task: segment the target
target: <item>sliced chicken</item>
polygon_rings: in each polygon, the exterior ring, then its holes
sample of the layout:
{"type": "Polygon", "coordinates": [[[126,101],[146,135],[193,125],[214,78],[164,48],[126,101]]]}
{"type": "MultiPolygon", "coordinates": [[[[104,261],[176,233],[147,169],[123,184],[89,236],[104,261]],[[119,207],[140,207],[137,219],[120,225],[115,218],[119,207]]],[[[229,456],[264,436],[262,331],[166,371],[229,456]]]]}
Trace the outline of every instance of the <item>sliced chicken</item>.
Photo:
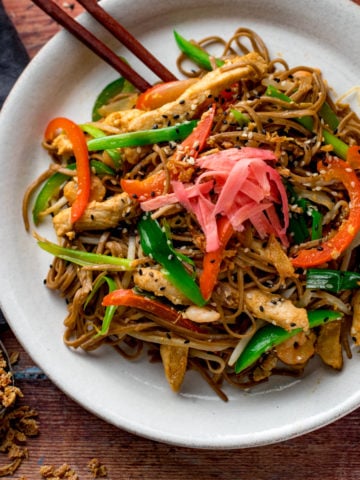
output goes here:
{"type": "Polygon", "coordinates": [[[188,354],[189,348],[185,346],[175,346],[162,344],[160,347],[160,352],[164,368],[165,375],[168,382],[170,386],[174,392],[179,392],[184,379],[187,368],[187,364],[188,354]]]}
{"type": "Polygon", "coordinates": [[[187,305],[191,304],[188,298],[173,285],[170,283],[161,271],[153,268],[140,268],[134,275],[134,279],[135,285],[144,290],[151,292],[157,296],[162,296],[168,299],[175,305],[187,305]]]}
{"type": "Polygon", "coordinates": [[[342,321],[334,321],[321,326],[319,335],[317,339],[316,350],[324,362],[326,364],[338,370],[342,369],[343,363],[343,358],[341,340],[342,321]]]}
{"type": "Polygon", "coordinates": [[[351,335],[354,341],[356,346],[360,346],[360,290],[357,290],[353,297],[352,303],[353,309],[353,316],[351,330],[351,335]]]}
{"type": "Polygon", "coordinates": [[[73,149],[72,144],[66,134],[62,133],[57,136],[54,139],[51,144],[51,151],[53,151],[58,155],[60,156],[65,155],[70,155],[73,153],[73,149]]]}
{"type": "Polygon", "coordinates": [[[303,331],[297,333],[293,336],[276,347],[276,354],[279,359],[284,363],[290,365],[304,365],[315,353],[315,349],[314,345],[316,340],[316,336],[313,332],[309,332],[309,334],[307,334],[303,331]]]}
{"type": "Polygon", "coordinates": [[[261,78],[267,71],[267,65],[263,58],[257,52],[252,52],[246,55],[234,57],[226,61],[225,65],[208,73],[197,82],[190,86],[176,101],[168,103],[159,108],[146,112],[135,110],[119,112],[110,115],[105,119],[105,123],[113,125],[123,130],[132,131],[151,129],[155,126],[160,128],[165,127],[171,124],[181,123],[192,119],[196,114],[199,106],[205,102],[211,101],[211,97],[216,97],[223,90],[231,86],[240,80],[244,80],[252,78],[257,79],[261,78]]]}
{"type": "Polygon", "coordinates": [[[259,289],[254,288],[246,291],[244,297],[244,301],[245,305],[252,315],[256,317],[281,327],[288,331],[298,328],[302,328],[307,332],[309,325],[306,309],[295,307],[293,303],[280,295],[265,292],[259,289]]]}
{"type": "Polygon", "coordinates": [[[139,212],[139,206],[133,202],[129,195],[124,192],[115,195],[101,202],[94,201],[90,202],[81,218],[74,224],[71,223],[71,208],[64,209],[54,216],[53,223],[57,236],[62,236],[74,231],[79,232],[87,230],[105,230],[117,227],[120,221],[136,216],[139,212]]]}
{"type": "MultiPolygon", "coordinates": [[[[261,55],[256,52],[251,52],[243,56],[235,56],[227,60],[223,66],[208,73],[188,88],[176,101],[170,102],[156,109],[144,112],[143,110],[135,109],[125,110],[111,113],[104,120],[104,125],[115,127],[123,132],[165,127],[193,119],[198,115],[198,107],[206,102],[211,102],[211,98],[218,96],[220,92],[241,80],[262,78],[267,70],[267,64],[261,55]]],[[[72,147],[71,143],[65,134],[60,134],[52,141],[51,150],[58,155],[72,154],[72,147]]]]}
{"type": "Polygon", "coordinates": [[[256,252],[264,258],[267,262],[275,267],[279,274],[283,284],[286,278],[292,278],[296,277],[295,270],[289,258],[283,249],[281,245],[274,235],[271,235],[267,244],[264,248],[261,242],[253,241],[252,246],[256,252]]]}
{"type": "MultiPolygon", "coordinates": [[[[93,201],[102,202],[106,194],[106,189],[101,180],[95,175],[91,175],[90,198],[89,202],[93,201]]],[[[78,184],[74,180],[70,180],[65,184],[64,189],[64,195],[68,201],[71,206],[75,201],[77,196],[78,184]]]]}

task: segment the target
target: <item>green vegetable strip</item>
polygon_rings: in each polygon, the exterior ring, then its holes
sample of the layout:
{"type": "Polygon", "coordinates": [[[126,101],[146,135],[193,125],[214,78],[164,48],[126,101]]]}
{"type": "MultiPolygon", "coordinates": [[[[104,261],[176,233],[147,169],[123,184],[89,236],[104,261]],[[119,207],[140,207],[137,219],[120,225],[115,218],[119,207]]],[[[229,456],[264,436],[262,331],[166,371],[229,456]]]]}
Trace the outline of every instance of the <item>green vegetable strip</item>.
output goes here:
{"type": "Polygon", "coordinates": [[[308,238],[308,233],[309,235],[308,229],[303,216],[297,215],[293,214],[289,222],[289,231],[292,233],[295,243],[298,244],[304,243],[308,238]]]}
{"type": "MultiPolygon", "coordinates": [[[[34,204],[32,211],[33,220],[35,225],[38,225],[40,218],[40,214],[47,209],[52,198],[54,198],[58,193],[61,187],[70,177],[64,173],[56,172],[45,181],[36,198],[34,204]]],[[[115,175],[115,171],[101,161],[95,160],[91,160],[90,164],[97,174],[115,175]]],[[[67,169],[71,170],[75,170],[77,164],[73,163],[66,166],[67,169]]]]}
{"type": "Polygon", "coordinates": [[[89,151],[104,150],[111,148],[133,147],[172,141],[180,141],[187,137],[192,131],[198,122],[194,120],[193,121],[187,122],[174,126],[167,127],[159,129],[145,130],[114,135],[110,135],[102,138],[94,139],[88,141],[88,147],[89,151]]]}
{"type": "MultiPolygon", "coordinates": [[[[63,173],[57,172],[47,179],[45,183],[44,183],[35,200],[32,212],[33,221],[35,225],[38,225],[40,218],[40,214],[48,208],[50,200],[58,193],[61,187],[64,183],[69,177],[63,173]]],[[[75,169],[75,163],[74,166],[75,169]]]]}
{"type": "MultiPolygon", "coordinates": [[[[117,287],[116,282],[112,278],[105,276],[100,276],[96,281],[93,286],[92,290],[88,296],[84,305],[85,310],[91,300],[104,282],[106,282],[108,286],[109,292],[114,291],[117,287]]],[[[114,305],[106,306],[105,313],[103,319],[101,328],[96,335],[96,337],[101,336],[107,334],[112,320],[115,313],[118,307],[114,305]]]]}
{"type": "Polygon", "coordinates": [[[234,109],[231,109],[231,112],[240,127],[242,127],[246,126],[249,122],[250,121],[249,117],[238,110],[234,109]]]}
{"type": "Polygon", "coordinates": [[[107,135],[106,134],[103,130],[93,125],[89,124],[84,123],[86,124],[79,124],[79,126],[84,132],[89,134],[90,135],[94,138],[101,138],[107,135]]]}
{"type": "Polygon", "coordinates": [[[91,159],[90,164],[91,168],[95,170],[95,172],[99,175],[110,175],[115,176],[116,172],[110,167],[101,161],[99,160],[91,159]]]}
{"type": "Polygon", "coordinates": [[[106,104],[109,100],[123,91],[125,79],[120,77],[109,84],[102,90],[96,99],[92,111],[92,121],[96,121],[102,118],[98,111],[102,106],[106,104]]]}
{"type": "Polygon", "coordinates": [[[319,112],[320,116],[329,127],[334,131],[337,129],[340,122],[337,116],[330,106],[327,102],[324,102],[324,103],[321,107],[319,112]]]}
{"type": "Polygon", "coordinates": [[[324,143],[332,145],[334,151],[337,156],[344,160],[346,160],[349,147],[349,146],[337,137],[326,130],[323,130],[322,134],[323,132],[324,143]]]}
{"type": "Polygon", "coordinates": [[[291,216],[289,225],[290,229],[294,236],[295,243],[302,243],[306,241],[309,237],[309,233],[307,225],[305,219],[305,213],[307,206],[307,201],[301,198],[297,198],[295,192],[291,195],[296,197],[294,203],[299,206],[302,210],[303,214],[295,213],[291,216]]]}
{"type": "MultiPolygon", "coordinates": [[[[348,149],[348,145],[331,133],[324,129],[323,134],[324,143],[332,145],[335,154],[342,159],[346,160],[348,149]]],[[[273,86],[269,85],[266,91],[266,95],[275,98],[282,100],[285,102],[289,103],[292,101],[290,97],[287,96],[278,90],[273,86]]],[[[307,130],[312,131],[313,129],[313,122],[312,118],[308,116],[303,116],[305,117],[293,119],[306,128],[307,130]]]]}
{"type": "MultiPolygon", "coordinates": [[[[195,63],[202,68],[206,70],[212,70],[212,64],[210,60],[211,56],[205,50],[182,37],[178,32],[174,31],[174,36],[177,44],[180,50],[191,60],[195,63]]],[[[220,59],[215,59],[215,62],[218,67],[224,66],[224,61],[220,59]]]]}
{"type": "MultiPolygon", "coordinates": [[[[301,329],[295,329],[289,332],[280,327],[269,324],[258,330],[250,340],[238,359],[235,365],[235,372],[239,373],[254,364],[261,356],[286,340],[287,340],[303,330],[301,329]]],[[[308,311],[308,316],[310,328],[314,328],[326,323],[340,319],[343,314],[329,310],[308,311]]]]}
{"type": "Polygon", "coordinates": [[[81,266],[104,265],[111,265],[119,267],[122,270],[133,270],[133,261],[126,258],[122,258],[99,254],[63,247],[47,241],[38,241],[38,244],[42,249],[55,256],[62,259],[81,266]]]}
{"type": "MultiPolygon", "coordinates": [[[[89,134],[90,135],[94,138],[101,138],[106,136],[106,135],[101,129],[89,124],[81,124],[80,127],[84,132],[89,134]]],[[[121,156],[120,152],[116,149],[107,149],[106,151],[112,160],[116,169],[120,167],[121,156]]]]}
{"type": "Polygon", "coordinates": [[[312,223],[311,232],[311,239],[314,240],[318,240],[322,238],[322,226],[323,216],[317,209],[313,208],[311,208],[312,223]]]}
{"type": "MultiPolygon", "coordinates": [[[[269,85],[266,90],[265,95],[270,96],[268,97],[276,98],[283,101],[287,103],[291,103],[293,102],[291,98],[289,97],[272,85],[269,85]]],[[[309,116],[305,116],[303,117],[294,119],[296,120],[296,121],[307,129],[311,131],[312,131],[313,127],[313,121],[311,117],[309,116]]]]}
{"type": "Polygon", "coordinates": [[[303,198],[299,198],[290,184],[288,182],[287,187],[291,196],[291,201],[302,209],[303,214],[297,213],[293,213],[290,219],[289,225],[289,229],[293,236],[296,243],[303,243],[309,238],[309,231],[305,219],[305,215],[309,214],[312,218],[311,233],[311,239],[316,240],[322,238],[322,224],[323,216],[309,201],[303,198]]]}
{"type": "Polygon", "coordinates": [[[310,269],[307,271],[306,282],[306,288],[311,289],[320,289],[329,291],[335,293],[345,290],[359,288],[360,286],[360,273],[348,271],[343,271],[323,269],[310,269]]]}
{"type": "Polygon", "coordinates": [[[132,93],[136,92],[136,89],[133,84],[132,84],[127,80],[125,79],[124,83],[124,87],[123,88],[122,93],[132,93]]]}
{"type": "Polygon", "coordinates": [[[150,214],[144,214],[138,224],[141,246],[145,255],[149,256],[159,263],[163,267],[165,275],[172,284],[196,305],[202,306],[206,303],[201,293],[199,288],[194,279],[187,271],[182,263],[173,252],[173,250],[169,247],[166,233],[161,227],[157,221],[152,219],[150,214]]]}
{"type": "Polygon", "coordinates": [[[195,267],[196,269],[195,263],[191,258],[175,250],[171,238],[170,225],[166,222],[164,222],[163,227],[167,240],[167,243],[168,247],[171,251],[181,262],[186,263],[192,267],[194,271],[194,275],[195,273],[195,267]]]}

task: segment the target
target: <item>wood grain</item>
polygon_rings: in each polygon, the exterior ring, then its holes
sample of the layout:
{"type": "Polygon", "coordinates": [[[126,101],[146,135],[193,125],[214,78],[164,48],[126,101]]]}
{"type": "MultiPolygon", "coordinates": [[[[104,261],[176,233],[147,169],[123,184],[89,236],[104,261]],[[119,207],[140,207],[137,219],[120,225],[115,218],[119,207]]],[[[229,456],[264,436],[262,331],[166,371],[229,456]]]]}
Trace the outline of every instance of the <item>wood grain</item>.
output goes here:
{"type": "MultiPolygon", "coordinates": [[[[289,479],[358,480],[360,476],[360,458],[359,454],[360,432],[360,409],[318,431],[275,445],[242,450],[222,451],[195,450],[167,445],[142,438],[116,428],[86,411],[61,392],[57,387],[38,370],[31,359],[18,343],[11,331],[7,330],[1,336],[9,351],[21,351],[20,360],[15,369],[18,378],[18,384],[24,394],[22,402],[36,408],[39,413],[41,436],[28,441],[29,457],[12,478],[40,479],[39,468],[45,464],[60,465],[67,462],[78,474],[80,479],[88,480],[92,478],[87,466],[90,459],[96,457],[108,468],[108,479],[119,480],[157,479],[162,480],[176,479],[183,480],[187,479],[208,480],[216,479],[229,480],[274,480],[289,479]]],[[[31,57],[58,31],[58,26],[28,0],[3,0],[4,5],[31,57]]],[[[82,10],[71,1],[57,1],[75,16],[82,10]]]]}
{"type": "MultiPolygon", "coordinates": [[[[3,0],[3,4],[29,54],[31,59],[49,39],[60,30],[60,27],[38,7],[29,0],[3,0]]],[[[61,0],[55,0],[61,7],[73,16],[80,14],[84,10],[81,6],[71,0],[67,1],[61,0]]]]}

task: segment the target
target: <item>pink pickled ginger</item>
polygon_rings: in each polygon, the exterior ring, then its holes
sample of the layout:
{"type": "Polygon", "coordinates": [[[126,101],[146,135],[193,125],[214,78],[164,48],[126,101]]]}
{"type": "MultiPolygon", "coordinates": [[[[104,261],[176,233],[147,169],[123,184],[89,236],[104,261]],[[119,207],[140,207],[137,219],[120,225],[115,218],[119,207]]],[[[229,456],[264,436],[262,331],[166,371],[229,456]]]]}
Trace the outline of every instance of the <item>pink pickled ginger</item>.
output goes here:
{"type": "Polygon", "coordinates": [[[219,215],[227,217],[235,231],[242,231],[247,220],[251,223],[261,239],[272,233],[279,238],[284,245],[288,244],[286,233],[289,224],[288,203],[286,192],[279,173],[267,162],[275,162],[276,158],[273,152],[264,149],[245,147],[241,149],[233,148],[205,156],[196,160],[196,165],[202,169],[202,173],[198,176],[193,184],[184,184],[179,181],[171,181],[173,193],[161,196],[142,202],[141,206],[143,210],[147,211],[156,209],[166,205],[179,202],[185,209],[194,214],[206,238],[206,252],[215,251],[219,246],[219,241],[217,229],[217,219],[219,215]],[[282,222],[277,211],[281,210],[282,222]],[[276,208],[276,204],[281,208],[276,208]]]}

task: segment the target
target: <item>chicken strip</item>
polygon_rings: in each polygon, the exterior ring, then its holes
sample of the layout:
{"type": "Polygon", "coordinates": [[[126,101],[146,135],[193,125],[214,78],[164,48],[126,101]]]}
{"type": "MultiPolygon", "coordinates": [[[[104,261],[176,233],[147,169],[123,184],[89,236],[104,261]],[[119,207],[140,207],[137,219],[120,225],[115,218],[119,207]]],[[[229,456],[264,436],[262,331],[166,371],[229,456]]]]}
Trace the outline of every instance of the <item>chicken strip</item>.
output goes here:
{"type": "Polygon", "coordinates": [[[153,268],[140,268],[134,275],[134,281],[136,286],[144,290],[152,292],[155,296],[162,296],[168,299],[175,305],[190,305],[191,303],[188,298],[173,285],[170,283],[161,271],[153,268]]]}
{"type": "MultiPolygon", "coordinates": [[[[267,71],[267,64],[261,55],[256,52],[251,52],[243,56],[235,56],[227,60],[223,66],[208,73],[201,78],[187,89],[176,101],[170,102],[156,109],[147,112],[135,108],[111,113],[104,120],[104,124],[118,128],[121,132],[144,130],[165,127],[187,121],[197,117],[198,113],[198,107],[206,102],[210,102],[212,97],[216,97],[222,91],[241,80],[262,78],[267,71]]],[[[60,134],[52,141],[51,148],[52,152],[60,155],[72,153],[72,146],[66,134],[60,134]]]]}
{"type": "Polygon", "coordinates": [[[131,218],[139,214],[139,207],[130,197],[126,192],[115,195],[101,202],[94,201],[90,202],[81,218],[74,224],[71,223],[71,208],[64,209],[54,216],[53,223],[57,236],[69,235],[72,232],[79,232],[89,230],[105,230],[116,227],[121,220],[131,218]]]}
{"type": "Polygon", "coordinates": [[[55,137],[51,144],[51,150],[55,153],[60,156],[67,155],[72,155],[73,153],[73,147],[66,133],[62,133],[55,137]]]}
{"type": "Polygon", "coordinates": [[[156,109],[146,112],[136,110],[128,111],[118,112],[111,114],[105,119],[105,123],[121,128],[124,131],[133,131],[151,129],[155,126],[159,128],[190,120],[196,115],[199,106],[205,102],[209,102],[212,97],[216,97],[222,91],[240,80],[244,80],[252,78],[257,79],[261,78],[267,71],[267,65],[262,56],[255,52],[252,52],[246,55],[234,57],[226,61],[223,66],[208,73],[202,78],[189,87],[176,101],[170,102],[156,109]]]}
{"type": "Polygon", "coordinates": [[[320,332],[317,339],[316,346],[316,351],[321,358],[324,362],[326,364],[337,370],[341,370],[343,363],[343,355],[341,341],[342,322],[341,321],[336,321],[325,324],[320,327],[320,332]]]}
{"type": "Polygon", "coordinates": [[[295,270],[289,258],[283,249],[281,245],[274,235],[270,235],[267,245],[264,247],[261,241],[253,241],[251,247],[269,263],[269,264],[274,266],[279,274],[281,282],[281,284],[285,284],[285,279],[289,278],[293,278],[297,277],[295,270]]]}
{"type": "Polygon", "coordinates": [[[309,328],[309,324],[306,309],[297,307],[290,301],[278,294],[267,293],[259,289],[253,288],[245,292],[244,299],[245,305],[250,312],[252,314],[256,317],[283,328],[288,331],[298,328],[303,328],[306,332],[309,328]]]}
{"type": "Polygon", "coordinates": [[[189,348],[185,346],[175,346],[162,344],[160,347],[160,353],[164,368],[165,376],[168,381],[170,386],[174,392],[179,392],[184,379],[187,368],[187,364],[189,348]]]}
{"type": "Polygon", "coordinates": [[[351,328],[351,335],[356,346],[360,346],[360,290],[357,290],[353,297],[352,303],[353,309],[353,316],[351,328]]]}

